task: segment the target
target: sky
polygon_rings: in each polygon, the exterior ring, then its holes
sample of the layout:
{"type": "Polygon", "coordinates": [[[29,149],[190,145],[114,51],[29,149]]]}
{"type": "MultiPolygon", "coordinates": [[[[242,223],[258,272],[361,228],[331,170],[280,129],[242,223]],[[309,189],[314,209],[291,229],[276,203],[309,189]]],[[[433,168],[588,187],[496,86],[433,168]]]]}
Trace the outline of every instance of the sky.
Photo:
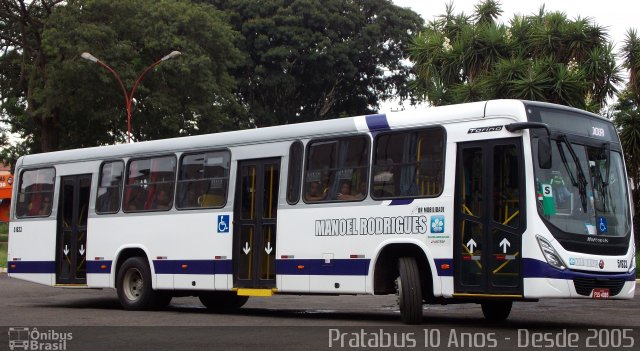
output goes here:
{"type": "MultiPolygon", "coordinates": [[[[640,1],[634,0],[515,0],[499,0],[503,13],[498,21],[507,24],[514,14],[527,15],[537,13],[543,4],[548,12],[555,11],[560,11],[565,13],[570,20],[579,16],[591,18],[594,22],[607,28],[611,41],[615,44],[616,53],[622,46],[628,28],[640,29],[640,1]]],[[[392,0],[397,6],[410,8],[419,14],[427,22],[437,16],[445,13],[446,5],[452,0],[392,0]]],[[[453,0],[454,13],[464,12],[469,15],[473,13],[474,7],[481,0],[453,0]]],[[[393,109],[397,109],[399,104],[390,102],[381,104],[380,111],[386,111],[393,109]]],[[[405,103],[405,108],[410,107],[405,103]]]]}

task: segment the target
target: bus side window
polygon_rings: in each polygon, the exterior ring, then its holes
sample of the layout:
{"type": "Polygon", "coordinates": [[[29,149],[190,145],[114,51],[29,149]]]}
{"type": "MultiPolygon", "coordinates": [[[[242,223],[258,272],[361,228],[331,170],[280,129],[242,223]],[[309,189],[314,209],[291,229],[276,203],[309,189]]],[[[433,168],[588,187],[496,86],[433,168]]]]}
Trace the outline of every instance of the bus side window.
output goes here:
{"type": "Polygon", "coordinates": [[[307,155],[307,160],[305,168],[304,191],[304,200],[308,203],[330,201],[358,201],[365,198],[367,191],[369,160],[369,139],[363,135],[329,140],[315,140],[310,142],[307,155]]]}
{"type": "Polygon", "coordinates": [[[175,170],[176,162],[174,156],[163,156],[159,157],[133,160],[129,162],[129,166],[125,188],[123,206],[124,212],[157,211],[166,210],[172,208],[173,198],[173,192],[175,177],[175,170]]]}
{"type": "Polygon", "coordinates": [[[302,142],[296,141],[290,146],[288,171],[287,192],[287,202],[292,205],[297,204],[300,198],[301,176],[303,158],[303,147],[302,142]]]}
{"type": "Polygon", "coordinates": [[[429,128],[428,129],[398,132],[392,132],[381,134],[375,139],[373,172],[371,194],[375,199],[384,199],[410,197],[428,197],[437,196],[443,190],[444,151],[445,137],[443,128],[429,128]]]}
{"type": "Polygon", "coordinates": [[[230,151],[211,151],[206,153],[186,154],[181,158],[176,200],[176,208],[181,209],[220,208],[225,207],[228,188],[228,183],[230,163],[230,151]]]}
{"type": "Polygon", "coordinates": [[[16,206],[16,215],[18,218],[31,217],[47,217],[51,214],[52,208],[53,196],[55,177],[55,168],[42,168],[44,169],[28,170],[22,172],[19,183],[18,198],[16,206]]]}
{"type": "Polygon", "coordinates": [[[119,211],[120,205],[123,181],[124,163],[123,161],[110,161],[102,164],[100,172],[100,177],[95,208],[96,213],[101,214],[116,213],[119,211]]]}

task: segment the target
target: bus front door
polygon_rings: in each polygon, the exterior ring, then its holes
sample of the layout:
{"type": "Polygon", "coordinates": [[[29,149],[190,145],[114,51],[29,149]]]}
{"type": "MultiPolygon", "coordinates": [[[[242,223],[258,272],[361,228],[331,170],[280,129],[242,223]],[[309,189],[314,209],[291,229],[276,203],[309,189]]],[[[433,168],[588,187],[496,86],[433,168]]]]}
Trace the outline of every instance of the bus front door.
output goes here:
{"type": "Polygon", "coordinates": [[[234,210],[234,242],[233,255],[234,277],[234,288],[272,288],[276,287],[275,270],[277,214],[280,165],[280,158],[269,158],[238,161],[234,210]]]}
{"type": "Polygon", "coordinates": [[[522,241],[521,237],[525,227],[524,208],[524,172],[521,139],[511,138],[475,142],[459,143],[457,153],[454,240],[454,296],[462,296],[503,295],[513,297],[522,297],[522,241]]]}
{"type": "Polygon", "coordinates": [[[82,285],[86,284],[86,262],[87,240],[87,221],[91,182],[91,174],[81,175],[65,176],[61,178],[60,194],[57,218],[56,272],[56,284],[63,284],[82,285]]]}

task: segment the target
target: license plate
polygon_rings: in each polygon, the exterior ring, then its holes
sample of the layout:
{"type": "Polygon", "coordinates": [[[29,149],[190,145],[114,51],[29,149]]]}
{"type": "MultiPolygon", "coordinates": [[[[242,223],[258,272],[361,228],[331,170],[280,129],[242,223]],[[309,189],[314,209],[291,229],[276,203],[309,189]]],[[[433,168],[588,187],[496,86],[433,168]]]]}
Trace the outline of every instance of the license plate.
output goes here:
{"type": "Polygon", "coordinates": [[[609,299],[610,297],[610,289],[606,288],[594,288],[593,291],[592,298],[595,299],[609,299]]]}

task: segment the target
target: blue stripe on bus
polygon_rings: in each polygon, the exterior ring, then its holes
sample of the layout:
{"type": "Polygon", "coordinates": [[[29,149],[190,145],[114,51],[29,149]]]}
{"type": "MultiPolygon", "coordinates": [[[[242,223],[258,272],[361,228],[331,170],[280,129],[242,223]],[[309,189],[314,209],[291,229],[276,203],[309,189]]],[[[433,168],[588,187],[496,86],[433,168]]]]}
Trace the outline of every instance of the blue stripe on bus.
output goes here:
{"type": "Polygon", "coordinates": [[[593,273],[579,272],[568,269],[564,270],[559,270],[551,266],[546,262],[529,258],[522,258],[523,270],[523,278],[547,278],[571,280],[575,278],[585,278],[606,280],[611,279],[623,279],[626,281],[635,281],[635,272],[627,273],[607,273],[603,272],[601,273],[595,272],[593,273]]]}
{"type": "MultiPolygon", "coordinates": [[[[334,259],[328,264],[322,259],[281,259],[276,261],[276,273],[286,275],[342,275],[367,276],[371,259],[334,259]]],[[[628,273],[593,273],[579,272],[567,269],[563,271],[554,268],[545,262],[529,258],[522,258],[523,278],[547,278],[571,280],[575,278],[608,279],[623,279],[630,282],[635,280],[635,271],[628,273]]],[[[232,260],[153,260],[156,274],[233,274],[232,260]],[[188,266],[182,269],[183,264],[188,266]]],[[[8,266],[8,273],[40,273],[51,274],[55,273],[55,261],[9,261],[8,266]]],[[[112,261],[87,261],[87,273],[91,274],[110,273],[112,261]],[[101,265],[107,265],[106,269],[101,269],[101,265]]],[[[438,276],[453,276],[453,259],[434,259],[438,276]],[[446,270],[441,268],[441,264],[449,264],[450,268],[446,270]]]]}
{"type": "Polygon", "coordinates": [[[434,259],[437,271],[438,276],[453,276],[453,259],[447,259],[449,258],[445,259],[434,259]],[[441,265],[443,264],[447,264],[449,265],[449,269],[442,269],[441,265]]]}
{"type": "Polygon", "coordinates": [[[282,259],[276,261],[276,274],[291,275],[340,275],[367,276],[369,269],[370,259],[332,259],[329,263],[325,263],[325,259],[282,259]]]}
{"type": "Polygon", "coordinates": [[[55,273],[55,261],[8,261],[8,273],[55,273]]]}
{"type": "Polygon", "coordinates": [[[402,205],[407,205],[412,203],[414,199],[393,199],[389,205],[389,206],[402,205]]]}
{"type": "Polygon", "coordinates": [[[365,119],[368,127],[371,132],[389,130],[390,128],[385,114],[375,114],[373,115],[369,115],[365,116],[365,119]]]}
{"type": "Polygon", "coordinates": [[[156,275],[157,274],[216,274],[216,261],[212,260],[154,260],[153,262],[156,275]]]}
{"type": "Polygon", "coordinates": [[[155,260],[153,262],[156,275],[157,274],[232,274],[232,260],[155,260]],[[185,269],[182,265],[186,265],[185,269]]]}
{"type": "Polygon", "coordinates": [[[87,273],[90,274],[107,274],[111,273],[111,271],[112,261],[104,260],[100,260],[96,261],[87,261],[86,268],[87,273]],[[105,268],[103,269],[101,268],[104,264],[105,268]]]}

